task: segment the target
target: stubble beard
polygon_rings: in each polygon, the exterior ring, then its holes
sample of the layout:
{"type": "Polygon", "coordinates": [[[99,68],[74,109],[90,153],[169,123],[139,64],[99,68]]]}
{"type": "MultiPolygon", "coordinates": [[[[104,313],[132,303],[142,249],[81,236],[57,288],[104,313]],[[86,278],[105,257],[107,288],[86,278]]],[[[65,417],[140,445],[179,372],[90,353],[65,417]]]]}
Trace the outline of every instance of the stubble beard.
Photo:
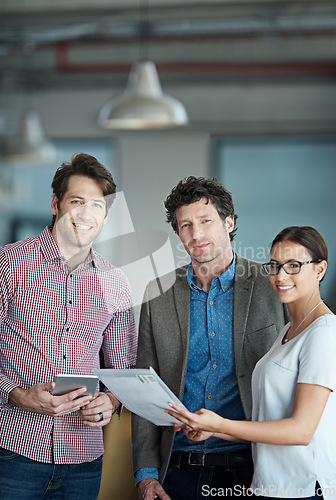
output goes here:
{"type": "Polygon", "coordinates": [[[209,252],[209,254],[202,256],[196,256],[191,253],[190,254],[193,260],[199,264],[206,264],[212,262],[218,258],[221,254],[222,252],[218,249],[214,249],[213,252],[209,252]]]}
{"type": "Polygon", "coordinates": [[[90,246],[99,233],[99,231],[97,235],[97,230],[93,230],[91,234],[84,235],[80,235],[76,233],[76,228],[72,225],[72,221],[60,219],[57,223],[58,227],[56,225],[56,230],[60,235],[63,241],[71,245],[75,249],[77,248],[79,252],[84,248],[90,246]]]}

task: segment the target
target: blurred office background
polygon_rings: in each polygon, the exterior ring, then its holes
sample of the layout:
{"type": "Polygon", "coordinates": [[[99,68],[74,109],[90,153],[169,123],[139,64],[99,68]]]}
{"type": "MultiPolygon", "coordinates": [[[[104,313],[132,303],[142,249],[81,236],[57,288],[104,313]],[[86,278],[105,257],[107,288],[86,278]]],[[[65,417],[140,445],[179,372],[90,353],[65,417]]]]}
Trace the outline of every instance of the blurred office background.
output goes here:
{"type": "MultiPolygon", "coordinates": [[[[51,181],[56,167],[80,150],[96,156],[114,174],[119,193],[108,224],[96,247],[111,261],[125,270],[133,286],[137,311],[146,281],[188,260],[171,228],[165,223],[164,199],[179,180],[189,175],[216,177],[233,193],[238,218],[238,231],[234,244],[238,253],[261,262],[267,260],[270,243],[277,232],[287,225],[314,225],[325,237],[330,253],[328,274],[322,285],[322,297],[336,310],[336,234],[335,229],[336,197],[336,3],[332,0],[259,0],[60,0],[53,2],[38,0],[0,0],[0,245],[37,234],[50,222],[51,181]],[[124,92],[131,66],[146,59],[154,61],[164,93],[177,99],[185,108],[189,121],[185,126],[150,127],[137,129],[105,128],[97,120],[103,105],[124,92]]],[[[129,414],[125,412],[120,422],[114,420],[105,431],[106,451],[100,500],[115,498],[136,499],[130,464],[129,414]]]]}

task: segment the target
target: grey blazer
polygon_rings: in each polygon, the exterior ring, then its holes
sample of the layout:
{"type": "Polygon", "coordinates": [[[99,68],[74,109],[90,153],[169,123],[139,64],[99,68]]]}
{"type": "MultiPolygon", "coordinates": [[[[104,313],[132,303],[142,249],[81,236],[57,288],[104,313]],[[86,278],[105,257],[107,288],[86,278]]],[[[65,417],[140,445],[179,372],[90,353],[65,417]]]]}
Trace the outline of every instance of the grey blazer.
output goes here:
{"type": "MultiPolygon", "coordinates": [[[[137,368],[152,367],[176,395],[182,400],[183,396],[188,362],[190,318],[190,288],[186,279],[187,265],[149,283],[146,290],[140,316],[137,368]]],[[[269,349],[275,340],[280,330],[288,321],[287,309],[280,303],[259,263],[247,260],[237,255],[234,289],[234,344],[237,379],[241,399],[246,418],[251,418],[251,377],[255,364],[269,349]]],[[[165,476],[169,462],[175,436],[173,427],[159,427],[133,414],[132,425],[133,466],[134,473],[140,468],[154,466],[159,468],[161,483],[165,476]]]]}

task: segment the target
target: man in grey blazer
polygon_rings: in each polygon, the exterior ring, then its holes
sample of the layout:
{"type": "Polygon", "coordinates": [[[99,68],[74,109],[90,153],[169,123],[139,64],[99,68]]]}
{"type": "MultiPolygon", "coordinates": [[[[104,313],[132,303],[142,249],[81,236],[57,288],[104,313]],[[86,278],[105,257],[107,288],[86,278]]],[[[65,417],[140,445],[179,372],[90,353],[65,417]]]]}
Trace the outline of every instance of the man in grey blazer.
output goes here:
{"type": "MultiPolygon", "coordinates": [[[[251,375],[256,362],[265,354],[288,319],[287,312],[279,302],[259,264],[236,255],[232,249],[231,242],[236,231],[236,216],[230,193],[215,179],[189,177],[178,183],[166,200],[167,219],[180,238],[191,259],[190,264],[149,283],[146,290],[140,318],[137,368],[146,368],[152,366],[164,381],[192,412],[204,406],[227,418],[246,419],[251,418],[251,375]]],[[[132,417],[133,466],[140,499],[193,500],[204,497],[243,496],[250,484],[253,472],[250,445],[213,438],[200,442],[189,441],[181,432],[175,433],[173,427],[158,427],[137,416],[132,417]]]]}

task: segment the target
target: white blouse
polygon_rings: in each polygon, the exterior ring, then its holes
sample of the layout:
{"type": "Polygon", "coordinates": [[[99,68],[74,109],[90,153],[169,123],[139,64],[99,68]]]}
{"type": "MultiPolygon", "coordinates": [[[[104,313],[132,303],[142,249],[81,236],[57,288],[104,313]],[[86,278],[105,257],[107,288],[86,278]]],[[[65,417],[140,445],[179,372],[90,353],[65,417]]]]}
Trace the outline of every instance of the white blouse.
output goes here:
{"type": "MultiPolygon", "coordinates": [[[[253,410],[251,418],[255,421],[263,421],[289,418],[293,412],[297,383],[303,383],[320,385],[335,391],[336,385],[336,315],[325,315],[318,318],[295,338],[284,344],[282,340],[290,325],[289,323],[283,328],[271,349],[257,364],[253,372],[252,381],[253,410]]],[[[251,487],[256,495],[295,498],[314,496],[316,480],[320,484],[324,498],[336,498],[336,392],[331,392],[321,419],[312,439],[308,446],[289,446],[252,443],[252,447],[255,469],[251,487]]]]}

